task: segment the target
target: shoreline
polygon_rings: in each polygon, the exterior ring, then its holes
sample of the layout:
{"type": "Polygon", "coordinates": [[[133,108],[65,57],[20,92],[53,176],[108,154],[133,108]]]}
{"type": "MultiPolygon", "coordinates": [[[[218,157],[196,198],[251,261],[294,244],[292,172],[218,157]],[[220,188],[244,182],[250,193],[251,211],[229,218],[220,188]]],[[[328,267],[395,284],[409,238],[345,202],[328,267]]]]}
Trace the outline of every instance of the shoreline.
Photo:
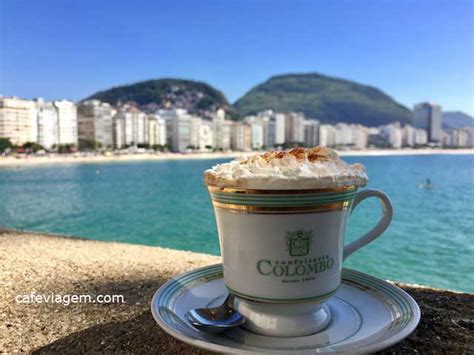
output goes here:
{"type": "MultiPolygon", "coordinates": [[[[25,156],[20,158],[14,157],[0,157],[0,167],[5,166],[25,166],[55,164],[88,163],[100,163],[121,162],[144,161],[190,160],[219,159],[230,159],[252,155],[258,153],[250,152],[232,152],[222,153],[219,152],[215,153],[163,153],[153,154],[149,153],[116,155],[109,156],[103,155],[92,155],[88,156],[74,155],[25,156]]],[[[467,155],[474,154],[474,149],[408,149],[388,150],[377,149],[375,150],[368,150],[338,151],[341,157],[350,156],[401,156],[424,155],[467,155]]]]}

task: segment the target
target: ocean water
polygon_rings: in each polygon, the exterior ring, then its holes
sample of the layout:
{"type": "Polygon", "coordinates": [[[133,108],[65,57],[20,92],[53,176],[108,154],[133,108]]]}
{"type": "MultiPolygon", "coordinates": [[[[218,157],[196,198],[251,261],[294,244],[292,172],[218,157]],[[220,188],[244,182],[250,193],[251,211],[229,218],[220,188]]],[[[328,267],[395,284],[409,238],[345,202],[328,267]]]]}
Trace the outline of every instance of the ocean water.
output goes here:
{"type": "MultiPolygon", "coordinates": [[[[207,168],[224,160],[190,160],[93,164],[46,165],[34,167],[0,167],[0,226],[63,234],[101,240],[109,240],[220,254],[214,217],[210,201],[202,181],[202,172],[207,168]]],[[[343,158],[350,162],[360,162],[366,166],[370,179],[368,187],[381,189],[389,195],[394,205],[394,218],[392,224],[382,237],[354,254],[345,262],[345,266],[366,272],[382,278],[426,285],[474,293],[474,155],[431,155],[425,156],[351,157],[343,158]],[[429,177],[435,187],[430,190],[418,188],[429,177]]],[[[356,209],[350,220],[347,239],[352,240],[373,226],[380,213],[377,201],[368,200],[356,209]]]]}

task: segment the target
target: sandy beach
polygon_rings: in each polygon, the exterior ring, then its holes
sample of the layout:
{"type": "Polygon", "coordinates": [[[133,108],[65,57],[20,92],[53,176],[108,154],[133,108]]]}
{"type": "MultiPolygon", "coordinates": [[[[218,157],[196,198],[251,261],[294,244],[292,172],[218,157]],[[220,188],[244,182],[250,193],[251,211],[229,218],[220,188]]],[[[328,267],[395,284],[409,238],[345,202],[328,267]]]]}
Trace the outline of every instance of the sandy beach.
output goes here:
{"type": "MultiPolygon", "coordinates": [[[[124,352],[128,353],[201,354],[206,353],[181,342],[166,334],[153,320],[149,307],[154,292],[172,276],[202,266],[221,262],[219,257],[203,254],[153,247],[90,240],[0,229],[0,286],[2,290],[0,301],[0,352],[83,353],[124,352]],[[68,305],[57,303],[18,303],[18,296],[32,294],[51,294],[123,295],[124,303],[72,303],[68,305]]],[[[472,307],[473,295],[408,285],[400,285],[416,299],[421,308],[422,316],[419,327],[406,339],[383,353],[447,352],[456,353],[472,352],[472,307]]]]}
{"type": "MultiPolygon", "coordinates": [[[[64,155],[54,154],[43,156],[16,156],[0,157],[0,167],[5,166],[29,166],[43,164],[59,164],[82,163],[98,163],[117,162],[140,161],[182,160],[205,159],[230,159],[256,154],[251,152],[217,152],[215,153],[189,153],[185,154],[175,153],[158,153],[154,154],[150,153],[138,154],[108,155],[84,155],[74,154],[64,155]]],[[[434,155],[438,154],[447,155],[453,155],[474,154],[474,149],[401,149],[397,150],[367,150],[339,151],[340,156],[384,156],[407,155],[434,155]]]]}

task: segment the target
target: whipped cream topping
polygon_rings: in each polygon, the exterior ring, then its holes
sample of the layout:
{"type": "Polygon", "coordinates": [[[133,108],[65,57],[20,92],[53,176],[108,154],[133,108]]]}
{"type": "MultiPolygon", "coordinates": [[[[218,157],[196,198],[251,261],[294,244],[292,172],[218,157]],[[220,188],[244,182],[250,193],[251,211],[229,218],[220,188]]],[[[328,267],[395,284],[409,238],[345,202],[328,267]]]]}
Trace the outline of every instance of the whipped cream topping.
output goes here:
{"type": "Polygon", "coordinates": [[[207,185],[223,188],[227,187],[249,189],[274,190],[288,190],[329,188],[353,186],[364,186],[368,180],[364,166],[360,164],[348,164],[340,159],[339,155],[332,149],[318,146],[313,148],[296,148],[287,152],[272,151],[245,158],[237,159],[227,163],[217,165],[210,169],[205,171],[204,178],[207,185]]]}

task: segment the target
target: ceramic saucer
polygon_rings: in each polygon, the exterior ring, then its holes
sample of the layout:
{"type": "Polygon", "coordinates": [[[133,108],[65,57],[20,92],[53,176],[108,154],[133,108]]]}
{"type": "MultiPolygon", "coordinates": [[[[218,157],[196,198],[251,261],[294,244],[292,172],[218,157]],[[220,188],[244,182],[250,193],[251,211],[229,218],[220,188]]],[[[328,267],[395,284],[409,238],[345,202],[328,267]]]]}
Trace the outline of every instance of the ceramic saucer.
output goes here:
{"type": "Polygon", "coordinates": [[[220,334],[206,334],[195,329],[186,320],[184,316],[189,309],[214,306],[221,304],[227,294],[223,278],[222,265],[218,264],[194,270],[175,277],[163,285],[155,294],[152,300],[151,307],[154,318],[163,329],[175,338],[194,346],[213,351],[229,353],[266,353],[295,354],[337,352],[353,353],[358,352],[372,352],[384,349],[404,339],[416,328],[420,318],[420,311],[418,305],[406,292],[387,282],[354,270],[343,269],[341,286],[337,292],[327,303],[332,315],[330,324],[323,331],[309,336],[286,338],[269,337],[255,334],[240,328],[236,328],[220,334]]]}

